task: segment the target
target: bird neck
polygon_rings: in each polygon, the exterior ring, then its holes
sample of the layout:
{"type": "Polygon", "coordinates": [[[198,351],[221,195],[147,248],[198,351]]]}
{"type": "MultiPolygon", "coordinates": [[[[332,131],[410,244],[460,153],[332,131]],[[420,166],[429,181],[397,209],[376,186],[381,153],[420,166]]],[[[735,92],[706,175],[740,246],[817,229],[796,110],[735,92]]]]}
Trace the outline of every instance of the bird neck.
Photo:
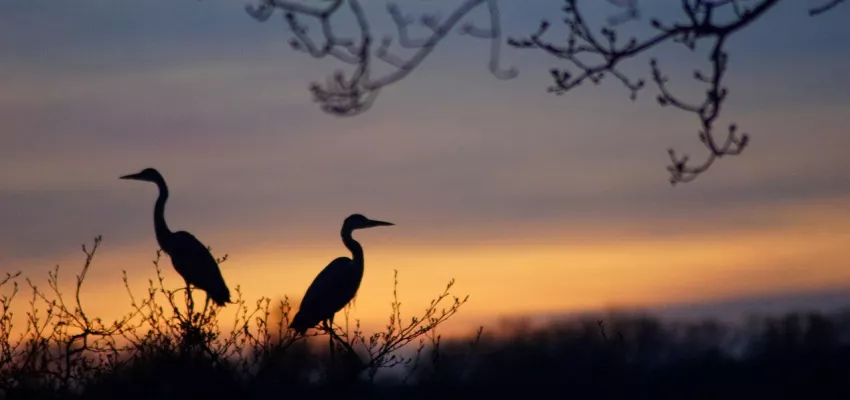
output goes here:
{"type": "Polygon", "coordinates": [[[350,229],[343,228],[341,234],[344,245],[351,251],[353,260],[356,265],[363,266],[364,258],[362,246],[352,237],[352,230],[350,229]]]}
{"type": "Polygon", "coordinates": [[[163,250],[167,247],[166,242],[167,237],[170,236],[171,232],[168,227],[164,216],[165,204],[168,198],[169,194],[167,186],[163,179],[156,182],[159,191],[159,195],[156,201],[154,211],[154,223],[156,238],[158,243],[163,250]]]}

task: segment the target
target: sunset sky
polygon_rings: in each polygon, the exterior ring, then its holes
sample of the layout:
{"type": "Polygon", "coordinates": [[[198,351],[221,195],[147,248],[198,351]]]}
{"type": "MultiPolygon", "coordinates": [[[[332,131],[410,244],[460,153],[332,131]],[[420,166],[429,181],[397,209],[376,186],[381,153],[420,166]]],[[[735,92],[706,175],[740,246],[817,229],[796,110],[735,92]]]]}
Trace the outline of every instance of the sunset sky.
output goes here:
{"type": "MultiPolygon", "coordinates": [[[[694,182],[672,188],[665,170],[669,146],[702,158],[697,135],[698,121],[686,113],[658,107],[651,86],[634,103],[616,82],[580,88],[560,98],[546,93],[550,67],[562,64],[537,52],[503,48],[502,64],[520,70],[517,79],[502,82],[487,72],[488,43],[453,34],[408,78],[383,90],[371,111],[349,119],[324,114],[312,100],[306,86],[344,65],[330,59],[317,60],[288,48],[289,33],[279,15],[261,24],[243,12],[244,1],[3,0],[0,9],[0,272],[20,270],[40,283],[55,264],[61,265],[64,283],[71,284],[84,257],[78,247],[100,233],[105,237],[84,294],[90,311],[109,317],[128,309],[120,274],[125,269],[137,289],[153,276],[154,236],[151,211],[157,194],[154,184],[117,179],[151,166],[161,170],[172,192],[165,214],[172,229],[192,232],[218,255],[231,255],[221,270],[231,289],[239,284],[248,298],[300,298],[313,278],[333,258],[348,255],[339,238],[340,223],[352,212],[397,224],[355,233],[366,252],[366,271],[354,313],[368,323],[382,322],[389,310],[394,269],[399,271],[401,301],[409,317],[455,277],[455,294],[471,296],[456,326],[505,317],[616,307],[645,307],[850,288],[850,23],[850,6],[813,19],[805,13],[813,1],[785,2],[730,42],[729,98],[720,122],[736,122],[753,140],[742,156],[724,158],[694,182]]],[[[670,44],[654,53],[685,96],[699,100],[702,92],[689,78],[706,56],[670,44]]],[[[532,33],[541,18],[557,14],[562,1],[501,1],[506,33],[532,33]]],[[[392,33],[382,1],[363,0],[379,36],[392,33]]],[[[647,58],[628,63],[627,72],[648,77],[647,58]]],[[[645,14],[675,15],[678,10],[660,10],[657,2],[646,2],[645,14]]],[[[166,261],[166,282],[176,288],[183,282],[166,261]]],[[[447,15],[455,1],[430,6],[447,15]]]]}

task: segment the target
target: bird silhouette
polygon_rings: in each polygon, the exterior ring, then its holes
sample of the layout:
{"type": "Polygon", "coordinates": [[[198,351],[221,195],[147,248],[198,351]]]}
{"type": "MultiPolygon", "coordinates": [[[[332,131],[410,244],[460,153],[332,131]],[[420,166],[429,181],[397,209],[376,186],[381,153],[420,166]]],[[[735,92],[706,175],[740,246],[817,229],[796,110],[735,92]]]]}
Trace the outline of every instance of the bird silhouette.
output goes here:
{"type": "Polygon", "coordinates": [[[161,249],[170,257],[173,267],[184,280],[188,289],[190,284],[205,291],[207,295],[207,303],[211,300],[218,306],[223,306],[230,301],[230,292],[221,274],[218,264],[207,247],[193,235],[185,231],[172,232],[167,226],[164,215],[164,209],[169,193],[165,180],[157,170],[152,168],[147,168],[138,173],[123,176],[119,179],[135,180],[155,183],[160,191],[154,207],[154,226],[156,239],[161,249]]]}
{"type": "Polygon", "coordinates": [[[352,252],[352,258],[342,257],[337,258],[331,262],[321,271],[308,288],[302,300],[299,309],[289,326],[299,334],[305,334],[308,329],[324,321],[326,327],[332,329],[334,315],[348,304],[356,295],[360,285],[364,271],[364,259],[362,246],[352,236],[353,230],[382,226],[393,226],[393,223],[371,220],[360,214],[352,214],[344,220],[341,231],[342,242],[352,252]]]}

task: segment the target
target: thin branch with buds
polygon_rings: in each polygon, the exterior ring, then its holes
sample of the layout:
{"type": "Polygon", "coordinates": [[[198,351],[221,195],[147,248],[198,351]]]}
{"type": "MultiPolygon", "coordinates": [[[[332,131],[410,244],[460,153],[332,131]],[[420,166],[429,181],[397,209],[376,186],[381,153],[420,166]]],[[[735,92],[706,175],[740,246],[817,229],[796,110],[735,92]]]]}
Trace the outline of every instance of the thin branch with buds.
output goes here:
{"type": "MultiPolygon", "coordinates": [[[[613,26],[641,18],[636,0],[609,0],[609,2],[627,9],[624,14],[609,18],[609,25],[601,28],[598,34],[590,25],[579,8],[577,0],[565,0],[563,21],[570,30],[565,45],[557,45],[543,37],[552,25],[544,20],[535,32],[525,38],[508,38],[509,46],[525,49],[538,49],[570,64],[573,68],[554,68],[550,71],[555,83],[547,90],[560,96],[587,81],[598,84],[608,75],[612,76],[628,90],[631,99],[635,100],[638,92],[646,86],[644,79],[632,79],[620,69],[621,63],[651,50],[664,43],[677,41],[693,52],[698,42],[707,41],[712,45],[709,53],[710,73],[694,71],[694,80],[709,86],[702,100],[695,103],[687,102],[674,95],[667,86],[668,78],[660,71],[658,59],[652,58],[650,62],[652,78],[660,93],[657,99],[660,105],[672,107],[695,115],[700,122],[699,139],[708,150],[708,154],[703,161],[693,164],[687,155],[679,156],[673,149],[669,149],[670,164],[667,168],[671,184],[691,181],[710,168],[718,158],[741,154],[749,142],[748,134],[740,134],[735,123],[728,124],[724,138],[718,138],[715,126],[728,91],[723,82],[729,59],[725,46],[731,36],[741,31],[775,7],[781,0],[680,0],[684,20],[667,25],[653,18],[649,25],[658,32],[644,39],[633,37],[621,42],[613,26]]],[[[832,0],[809,11],[810,15],[819,15],[832,9],[845,0],[832,0]]]]}
{"type": "MultiPolygon", "coordinates": [[[[675,96],[666,85],[668,79],[659,69],[659,60],[651,59],[652,80],[659,89],[658,103],[694,114],[699,121],[699,138],[709,153],[703,160],[693,163],[688,155],[679,155],[669,148],[670,163],[667,168],[672,184],[691,181],[711,167],[718,158],[741,154],[749,142],[748,135],[739,133],[736,124],[730,123],[722,134],[715,129],[728,91],[723,82],[729,58],[724,46],[733,35],[743,30],[775,7],[781,0],[679,0],[683,13],[679,21],[667,26],[652,18],[651,25],[656,32],[645,38],[632,37],[625,41],[619,39],[615,26],[642,19],[638,0],[607,0],[622,11],[608,18],[608,25],[597,30],[592,28],[579,8],[577,0],[563,0],[565,16],[562,20],[570,30],[565,45],[544,38],[552,24],[544,20],[535,32],[525,38],[508,38],[507,43],[516,48],[539,49],[568,63],[572,68],[553,68],[550,72],[555,83],[548,88],[549,92],[561,95],[586,82],[600,84],[605,76],[612,76],[628,90],[633,101],[646,82],[629,76],[620,68],[623,62],[650,51],[663,43],[677,42],[694,51],[698,42],[711,42],[709,55],[710,69],[709,73],[695,72],[695,80],[708,86],[701,101],[687,103],[675,96]]],[[[387,10],[396,28],[398,48],[414,52],[409,58],[400,57],[391,49],[394,39],[391,35],[375,41],[366,15],[359,0],[330,0],[321,5],[310,5],[289,0],[258,0],[259,4],[246,6],[247,13],[258,21],[266,21],[279,10],[294,36],[290,42],[291,46],[316,58],[331,57],[354,68],[349,75],[340,70],[330,76],[324,84],[314,82],[309,86],[314,98],[325,112],[340,116],[357,115],[369,109],[382,88],[408,76],[456,26],[461,34],[490,41],[489,71],[499,79],[511,79],[519,74],[515,68],[504,69],[499,65],[502,42],[501,18],[497,0],[464,0],[443,20],[435,14],[425,14],[416,18],[404,15],[396,4],[388,3],[387,10]],[[357,21],[355,39],[337,35],[330,19],[348,9],[357,21]],[[479,27],[469,22],[460,24],[472,11],[485,7],[489,16],[487,27],[479,27]],[[317,19],[322,27],[318,37],[311,36],[302,20],[308,18],[317,19]],[[374,76],[375,59],[389,65],[393,71],[380,76],[374,76]],[[424,27],[430,34],[416,39],[409,30],[414,24],[424,27]]],[[[809,9],[809,16],[821,15],[836,8],[847,0],[824,0],[821,4],[809,9]]]]}
{"type": "Polygon", "coordinates": [[[357,115],[369,109],[382,88],[407,77],[470,12],[480,7],[485,7],[490,15],[488,26],[481,28],[470,23],[462,24],[459,32],[474,38],[490,40],[490,52],[489,71],[499,79],[513,79],[518,73],[515,68],[502,69],[499,64],[500,50],[503,41],[497,0],[466,0],[442,21],[436,14],[422,15],[417,22],[431,32],[426,38],[412,38],[409,29],[416,19],[403,14],[398,6],[391,3],[387,5],[387,10],[396,26],[399,47],[415,51],[409,58],[402,58],[391,51],[393,36],[385,36],[376,44],[365,13],[359,0],[333,0],[324,6],[313,6],[282,0],[261,0],[260,4],[246,6],[246,10],[250,16],[261,22],[268,20],[276,10],[280,10],[294,37],[290,42],[293,49],[303,51],[316,58],[332,57],[346,64],[355,66],[349,77],[341,70],[330,76],[324,85],[314,82],[309,86],[315,101],[319,103],[324,111],[339,116],[350,116],[357,115]],[[345,2],[357,21],[358,40],[340,37],[333,29],[331,18],[344,9],[345,2]],[[306,25],[300,21],[304,16],[318,19],[321,25],[321,44],[317,44],[310,36],[306,25]],[[393,72],[373,78],[373,66],[376,59],[392,67],[393,72]]]}
{"type": "Polygon", "coordinates": [[[578,6],[578,0],[566,0],[564,20],[570,31],[566,46],[559,46],[543,39],[551,23],[543,21],[537,31],[524,39],[508,39],[509,44],[517,48],[540,49],[573,65],[577,72],[572,72],[568,69],[553,68],[551,72],[555,82],[548,90],[559,95],[565,93],[587,81],[598,85],[606,75],[611,75],[629,91],[631,100],[636,99],[638,91],[645,87],[644,79],[632,79],[618,68],[622,62],[670,41],[681,43],[693,52],[698,41],[707,40],[713,43],[709,58],[711,62],[711,72],[707,75],[697,70],[693,76],[696,80],[709,86],[704,99],[698,104],[691,104],[676,97],[667,87],[668,78],[662,74],[655,59],[651,60],[652,78],[660,92],[658,99],[660,104],[696,114],[702,126],[698,136],[710,152],[704,161],[695,165],[689,164],[689,156],[678,156],[673,149],[669,149],[671,183],[688,182],[709,168],[718,157],[740,154],[748,143],[748,136],[744,133],[739,135],[735,124],[730,124],[726,138],[721,141],[716,138],[714,126],[728,91],[723,85],[723,79],[728,63],[728,54],[723,48],[730,36],[746,27],[774,7],[780,0],[762,0],[752,7],[743,7],[740,1],[682,0],[681,4],[687,21],[665,25],[653,18],[650,25],[659,32],[643,40],[633,37],[623,43],[618,40],[617,32],[611,27],[603,27],[598,35],[591,28],[578,6]],[[735,17],[730,21],[717,21],[724,9],[731,9],[735,17]],[[595,62],[585,61],[589,57],[600,60],[595,62]]]}
{"type": "Polygon", "coordinates": [[[827,12],[831,10],[837,6],[845,2],[845,0],[829,0],[829,1],[819,6],[809,9],[809,16],[815,16],[820,15],[827,12]]]}

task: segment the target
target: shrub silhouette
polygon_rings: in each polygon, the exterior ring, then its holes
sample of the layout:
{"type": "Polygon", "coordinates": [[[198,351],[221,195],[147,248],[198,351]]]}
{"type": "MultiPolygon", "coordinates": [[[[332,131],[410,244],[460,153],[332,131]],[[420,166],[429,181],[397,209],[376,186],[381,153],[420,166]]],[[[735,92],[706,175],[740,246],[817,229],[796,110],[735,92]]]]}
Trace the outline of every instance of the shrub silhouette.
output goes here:
{"type": "MultiPolygon", "coordinates": [[[[87,315],[79,295],[102,239],[97,236],[90,251],[84,244],[85,262],[77,278],[73,298],[69,299],[59,288],[59,266],[48,274],[48,290],[43,290],[27,279],[23,279],[32,294],[26,306],[26,323],[15,333],[13,305],[24,297],[20,273],[7,274],[0,282],[0,392],[3,398],[113,398],[119,392],[123,398],[265,398],[269,396],[292,395],[304,390],[326,387],[351,389],[370,387],[383,369],[415,364],[419,358],[402,356],[398,351],[412,343],[419,343],[420,351],[426,347],[425,335],[453,316],[467,300],[450,295],[453,280],[420,316],[403,321],[397,296],[391,304],[391,316],[385,330],[366,336],[356,319],[351,331],[335,326],[333,335],[337,358],[328,358],[327,332],[316,332],[296,338],[288,328],[292,309],[286,297],[274,305],[270,298],[262,298],[253,303],[247,303],[237,285],[233,304],[226,308],[211,307],[196,311],[191,289],[168,290],[160,266],[161,251],[157,251],[154,263],[156,276],[142,295],[132,292],[125,271],[124,282],[129,297],[130,313],[109,323],[87,315]],[[222,314],[236,310],[230,330],[221,330],[222,314]]],[[[226,256],[215,261],[225,263],[226,256]]],[[[344,323],[348,327],[348,311],[344,323]]]]}
{"type": "Polygon", "coordinates": [[[330,358],[326,332],[318,331],[298,339],[287,329],[292,309],[287,298],[274,302],[266,297],[249,304],[236,286],[233,308],[196,311],[189,291],[167,289],[159,265],[159,252],[154,262],[156,277],[141,296],[131,292],[125,275],[131,310],[116,321],[108,322],[86,315],[79,294],[101,240],[97,237],[90,251],[84,245],[85,259],[72,299],[63,295],[58,286],[58,267],[50,272],[46,291],[16,273],[0,279],[0,393],[3,398],[127,398],[131,399],[323,397],[337,395],[370,398],[455,398],[486,395],[498,388],[521,388],[524,395],[557,391],[578,398],[848,398],[850,388],[850,310],[830,313],[792,313],[782,316],[750,318],[738,324],[715,321],[667,322],[642,314],[616,312],[600,317],[586,315],[535,326],[522,320],[489,332],[480,328],[472,337],[444,341],[435,329],[454,315],[466,301],[449,295],[453,282],[427,307],[423,315],[404,322],[397,297],[391,305],[391,315],[385,330],[366,337],[356,319],[349,329],[335,327],[335,358],[330,358]],[[24,326],[14,333],[12,305],[28,300],[24,326]],[[220,329],[223,313],[236,311],[231,329],[220,329]],[[381,376],[380,371],[393,369],[395,376],[381,376]],[[22,281],[32,294],[25,299],[22,281]]]}

